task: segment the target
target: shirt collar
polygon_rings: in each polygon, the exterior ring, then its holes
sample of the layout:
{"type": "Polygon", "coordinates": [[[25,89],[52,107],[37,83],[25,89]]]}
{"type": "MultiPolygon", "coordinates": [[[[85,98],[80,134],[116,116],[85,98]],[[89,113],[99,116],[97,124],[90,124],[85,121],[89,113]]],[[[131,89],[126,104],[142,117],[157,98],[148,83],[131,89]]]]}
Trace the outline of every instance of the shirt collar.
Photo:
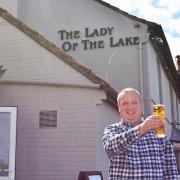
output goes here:
{"type": "MultiPolygon", "coordinates": [[[[121,118],[120,125],[128,126],[126,127],[131,127],[131,128],[136,126],[136,124],[129,123],[122,119],[121,118]]],[[[141,122],[143,122],[144,119],[142,118],[141,122]]]]}

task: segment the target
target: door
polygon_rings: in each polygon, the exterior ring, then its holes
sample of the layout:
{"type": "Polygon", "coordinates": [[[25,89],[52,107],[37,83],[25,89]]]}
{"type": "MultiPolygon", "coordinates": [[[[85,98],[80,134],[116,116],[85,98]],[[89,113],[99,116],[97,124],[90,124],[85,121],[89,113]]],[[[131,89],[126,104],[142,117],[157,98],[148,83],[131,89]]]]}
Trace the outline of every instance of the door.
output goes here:
{"type": "Polygon", "coordinates": [[[14,180],[15,178],[15,154],[16,136],[16,127],[17,111],[17,107],[0,107],[0,180],[14,180]]]}

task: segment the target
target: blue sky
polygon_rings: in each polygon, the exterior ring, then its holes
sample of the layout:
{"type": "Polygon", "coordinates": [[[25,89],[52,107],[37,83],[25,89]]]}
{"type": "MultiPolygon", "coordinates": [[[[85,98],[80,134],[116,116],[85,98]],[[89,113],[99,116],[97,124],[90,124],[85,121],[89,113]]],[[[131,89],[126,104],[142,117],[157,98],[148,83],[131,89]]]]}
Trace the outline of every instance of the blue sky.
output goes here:
{"type": "Polygon", "coordinates": [[[180,55],[180,0],[104,0],[104,1],[117,7],[120,9],[125,11],[132,15],[134,15],[140,18],[157,23],[161,25],[163,29],[170,48],[172,55],[174,61],[175,61],[175,57],[176,55],[180,55]]]}

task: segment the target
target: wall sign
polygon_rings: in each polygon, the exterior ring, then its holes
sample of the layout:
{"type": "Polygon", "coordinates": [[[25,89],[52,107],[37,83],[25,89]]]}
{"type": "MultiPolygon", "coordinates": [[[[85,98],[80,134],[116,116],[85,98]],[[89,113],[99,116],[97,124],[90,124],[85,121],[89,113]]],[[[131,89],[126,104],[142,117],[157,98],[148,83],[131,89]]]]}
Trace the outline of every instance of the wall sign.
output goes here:
{"type": "Polygon", "coordinates": [[[97,28],[91,29],[93,28],[86,27],[83,32],[79,31],[80,30],[68,31],[64,29],[58,31],[58,34],[62,43],[61,48],[65,51],[76,51],[80,46],[85,50],[101,49],[107,47],[111,47],[109,48],[124,46],[134,45],[138,45],[139,43],[139,37],[135,36],[136,37],[122,37],[116,38],[113,36],[114,28],[115,27],[109,27],[97,28]],[[107,40],[104,39],[107,38],[107,40]]]}

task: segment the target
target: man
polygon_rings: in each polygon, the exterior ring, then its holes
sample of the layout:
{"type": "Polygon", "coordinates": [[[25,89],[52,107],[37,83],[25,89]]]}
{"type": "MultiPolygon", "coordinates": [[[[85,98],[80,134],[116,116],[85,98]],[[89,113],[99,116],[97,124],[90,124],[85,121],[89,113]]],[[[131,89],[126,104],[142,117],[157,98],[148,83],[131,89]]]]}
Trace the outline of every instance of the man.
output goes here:
{"type": "Polygon", "coordinates": [[[103,144],[109,158],[110,162],[110,166],[109,173],[110,173],[109,180],[177,180],[177,168],[172,146],[170,142],[166,136],[162,138],[157,137],[154,133],[154,129],[164,124],[158,117],[159,116],[152,115],[148,117],[142,121],[141,115],[142,111],[141,106],[141,100],[140,95],[138,91],[132,88],[124,88],[118,95],[117,99],[119,111],[121,118],[120,122],[109,126],[105,128],[103,138],[103,144]]]}

